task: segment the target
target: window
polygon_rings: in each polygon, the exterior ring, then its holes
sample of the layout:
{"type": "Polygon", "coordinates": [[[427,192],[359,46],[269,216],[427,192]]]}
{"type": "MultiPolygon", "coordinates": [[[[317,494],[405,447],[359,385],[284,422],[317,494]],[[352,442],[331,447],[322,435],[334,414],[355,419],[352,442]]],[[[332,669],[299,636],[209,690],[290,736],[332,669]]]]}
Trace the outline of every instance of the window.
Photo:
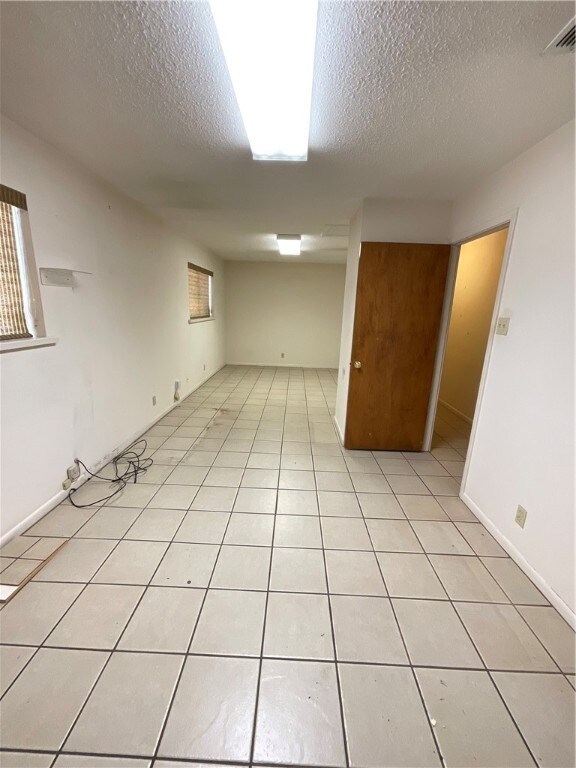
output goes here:
{"type": "Polygon", "coordinates": [[[7,188],[2,186],[0,201],[0,339],[5,340],[12,340],[32,337],[25,314],[25,310],[22,275],[23,270],[18,254],[19,224],[19,210],[26,210],[26,197],[7,188]]]}
{"type": "Polygon", "coordinates": [[[189,321],[204,319],[208,319],[212,317],[212,283],[213,273],[201,267],[188,263],[188,290],[189,312],[189,321]]]}
{"type": "Polygon", "coordinates": [[[28,217],[26,195],[0,184],[0,352],[30,346],[43,346],[54,343],[56,340],[46,339],[41,307],[38,280],[34,263],[28,217]]]}

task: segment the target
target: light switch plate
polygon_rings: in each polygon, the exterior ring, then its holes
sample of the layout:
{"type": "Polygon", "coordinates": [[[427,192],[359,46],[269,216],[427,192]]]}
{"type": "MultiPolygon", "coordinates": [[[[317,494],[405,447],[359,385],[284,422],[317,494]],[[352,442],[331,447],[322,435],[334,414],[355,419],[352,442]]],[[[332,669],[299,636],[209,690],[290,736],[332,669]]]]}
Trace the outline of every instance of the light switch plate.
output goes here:
{"type": "Polygon", "coordinates": [[[527,510],[520,505],[518,505],[515,517],[515,522],[522,528],[524,528],[526,522],[527,514],[527,510]]]}
{"type": "Polygon", "coordinates": [[[497,321],[496,330],[496,335],[507,335],[509,326],[510,318],[508,317],[499,317],[497,321]]]}

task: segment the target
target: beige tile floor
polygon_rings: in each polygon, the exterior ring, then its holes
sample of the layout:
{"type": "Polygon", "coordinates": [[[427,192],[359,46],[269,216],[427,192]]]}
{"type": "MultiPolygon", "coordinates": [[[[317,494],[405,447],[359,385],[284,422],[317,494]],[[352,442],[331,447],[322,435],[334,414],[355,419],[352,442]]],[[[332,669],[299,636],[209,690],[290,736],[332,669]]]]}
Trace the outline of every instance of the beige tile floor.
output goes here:
{"type": "MultiPolygon", "coordinates": [[[[146,434],[154,465],[139,484],[130,486],[110,503],[80,509],[62,503],[24,535],[70,541],[1,611],[0,765],[4,768],[145,768],[175,768],[193,763],[328,766],[574,766],[574,635],[569,627],[458,498],[469,427],[444,409],[439,413],[433,450],[427,455],[342,450],[332,423],[336,371],[226,367],[146,434]]],[[[91,481],[78,492],[77,500],[102,500],[109,484],[91,481]]]]}

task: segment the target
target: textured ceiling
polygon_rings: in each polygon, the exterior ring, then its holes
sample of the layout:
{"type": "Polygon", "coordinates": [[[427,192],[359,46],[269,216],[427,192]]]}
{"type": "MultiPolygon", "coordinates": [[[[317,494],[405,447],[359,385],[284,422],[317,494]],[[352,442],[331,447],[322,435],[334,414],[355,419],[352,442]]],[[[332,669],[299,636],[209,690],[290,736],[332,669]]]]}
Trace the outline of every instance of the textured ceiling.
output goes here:
{"type": "Polygon", "coordinates": [[[320,2],[309,159],[304,165],[253,162],[207,2],[0,2],[2,45],[1,105],[3,114],[61,149],[134,198],[155,209],[197,241],[226,258],[277,259],[273,232],[303,233],[304,260],[344,261],[345,239],[319,237],[325,226],[347,222],[365,196],[451,199],[574,116],[574,56],[542,56],[540,52],[574,13],[573,2],[379,1],[320,2]]]}

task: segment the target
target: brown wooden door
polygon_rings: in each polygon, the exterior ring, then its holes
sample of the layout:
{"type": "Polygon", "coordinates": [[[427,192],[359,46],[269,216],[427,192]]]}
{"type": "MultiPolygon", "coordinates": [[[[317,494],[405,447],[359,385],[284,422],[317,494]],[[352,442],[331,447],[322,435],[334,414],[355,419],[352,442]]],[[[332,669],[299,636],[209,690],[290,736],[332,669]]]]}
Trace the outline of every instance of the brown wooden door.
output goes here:
{"type": "Polygon", "coordinates": [[[421,451],[423,445],[441,318],[450,251],[450,245],[363,242],[361,248],[357,288],[345,439],[345,447],[359,449],[421,451]]]}

